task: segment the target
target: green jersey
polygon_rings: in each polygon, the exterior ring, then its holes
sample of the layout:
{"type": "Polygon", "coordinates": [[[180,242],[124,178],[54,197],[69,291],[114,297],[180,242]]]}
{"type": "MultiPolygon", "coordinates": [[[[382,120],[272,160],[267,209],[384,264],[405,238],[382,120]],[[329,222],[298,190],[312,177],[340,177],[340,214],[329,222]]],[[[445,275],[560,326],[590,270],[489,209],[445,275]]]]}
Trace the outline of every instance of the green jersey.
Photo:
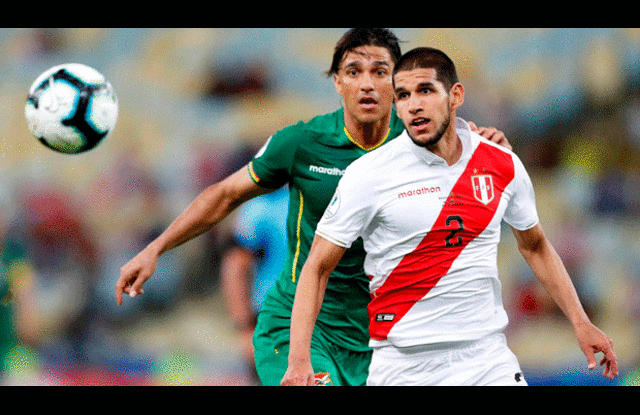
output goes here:
{"type": "MultiPolygon", "coordinates": [[[[249,171],[253,180],[262,187],[274,189],[289,184],[290,197],[287,224],[288,252],[284,267],[276,283],[268,293],[262,309],[274,315],[290,319],[297,282],[313,241],[316,227],[331,199],[344,170],[355,160],[372,149],[366,150],[351,139],[345,127],[343,108],[332,113],[316,117],[307,122],[300,122],[285,128],[271,136],[249,165],[249,171]]],[[[361,351],[369,350],[367,308],[370,298],[368,285],[369,281],[363,270],[365,254],[362,240],[358,239],[347,251],[330,277],[316,325],[323,328],[324,335],[332,342],[348,350],[361,351]]],[[[387,135],[381,145],[393,139],[402,133],[404,127],[394,110],[387,135]]]]}

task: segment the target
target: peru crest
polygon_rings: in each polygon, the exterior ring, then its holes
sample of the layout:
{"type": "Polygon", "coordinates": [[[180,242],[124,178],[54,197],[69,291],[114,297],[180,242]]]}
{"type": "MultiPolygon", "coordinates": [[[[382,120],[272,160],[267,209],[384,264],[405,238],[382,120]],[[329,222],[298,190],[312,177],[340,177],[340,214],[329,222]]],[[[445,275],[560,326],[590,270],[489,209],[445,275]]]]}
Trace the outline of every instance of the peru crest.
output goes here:
{"type": "Polygon", "coordinates": [[[494,190],[492,176],[490,175],[486,174],[484,175],[475,175],[471,177],[472,182],[473,192],[475,199],[481,202],[486,205],[492,201],[494,197],[494,190]]]}

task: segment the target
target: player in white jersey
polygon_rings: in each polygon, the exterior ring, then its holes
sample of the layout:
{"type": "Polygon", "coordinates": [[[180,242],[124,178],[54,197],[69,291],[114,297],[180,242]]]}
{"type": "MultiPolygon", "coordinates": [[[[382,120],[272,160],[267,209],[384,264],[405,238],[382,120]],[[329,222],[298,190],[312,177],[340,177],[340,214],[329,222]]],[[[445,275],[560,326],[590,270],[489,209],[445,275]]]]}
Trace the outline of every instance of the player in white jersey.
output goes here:
{"type": "Polygon", "coordinates": [[[391,345],[402,347],[433,343],[476,340],[506,327],[507,317],[501,302],[496,258],[502,218],[519,231],[529,229],[538,223],[532,185],[522,164],[514,153],[490,143],[471,131],[466,123],[458,117],[456,132],[461,144],[461,154],[458,161],[451,166],[442,158],[414,144],[406,131],[382,151],[367,154],[351,164],[338,187],[332,204],[317,227],[316,234],[341,247],[348,247],[357,237],[362,237],[367,254],[364,269],[370,280],[371,302],[369,306],[371,344],[376,347],[391,345]]]}
{"type": "Polygon", "coordinates": [[[466,122],[456,117],[456,111],[464,101],[464,88],[458,81],[453,62],[442,52],[431,48],[417,48],[403,56],[395,67],[393,78],[397,111],[407,130],[393,142],[358,159],[347,168],[332,200],[317,228],[313,247],[301,274],[292,315],[289,367],[282,384],[313,384],[313,373],[309,360],[309,342],[328,276],[346,248],[359,237],[363,238],[366,252],[365,271],[370,278],[369,331],[374,352],[367,385],[527,385],[516,358],[507,346],[503,331],[508,321],[502,302],[497,266],[497,252],[502,220],[512,227],[521,252],[537,276],[571,322],[590,369],[596,366],[595,352],[603,352],[604,376],[612,378],[618,374],[617,358],[610,339],[589,321],[561,260],[545,236],[537,215],[533,186],[524,166],[515,154],[490,142],[471,131],[466,122]]]}

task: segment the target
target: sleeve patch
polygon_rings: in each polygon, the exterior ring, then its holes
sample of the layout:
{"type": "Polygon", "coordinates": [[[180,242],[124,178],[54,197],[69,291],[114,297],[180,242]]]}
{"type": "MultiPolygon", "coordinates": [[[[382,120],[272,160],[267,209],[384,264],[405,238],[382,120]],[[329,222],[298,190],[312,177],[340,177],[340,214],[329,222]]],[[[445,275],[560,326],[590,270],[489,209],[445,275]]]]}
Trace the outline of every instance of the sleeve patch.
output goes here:
{"type": "Polygon", "coordinates": [[[258,184],[259,184],[260,180],[259,176],[256,174],[253,168],[253,162],[251,162],[248,164],[248,168],[250,176],[255,183],[258,184]]]}

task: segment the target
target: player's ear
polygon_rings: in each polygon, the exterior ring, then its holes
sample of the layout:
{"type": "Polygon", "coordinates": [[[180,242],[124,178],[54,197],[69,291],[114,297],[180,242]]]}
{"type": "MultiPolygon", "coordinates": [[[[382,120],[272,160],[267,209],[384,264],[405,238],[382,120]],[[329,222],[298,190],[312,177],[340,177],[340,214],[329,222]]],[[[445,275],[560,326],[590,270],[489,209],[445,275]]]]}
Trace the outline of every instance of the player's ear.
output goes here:
{"type": "Polygon", "coordinates": [[[343,87],[341,79],[338,75],[339,74],[334,74],[333,77],[334,84],[337,92],[340,96],[343,96],[343,87]]]}
{"type": "Polygon", "coordinates": [[[454,84],[450,91],[449,98],[450,96],[450,106],[452,110],[456,110],[463,104],[464,100],[465,91],[463,85],[459,83],[454,84]]]}

